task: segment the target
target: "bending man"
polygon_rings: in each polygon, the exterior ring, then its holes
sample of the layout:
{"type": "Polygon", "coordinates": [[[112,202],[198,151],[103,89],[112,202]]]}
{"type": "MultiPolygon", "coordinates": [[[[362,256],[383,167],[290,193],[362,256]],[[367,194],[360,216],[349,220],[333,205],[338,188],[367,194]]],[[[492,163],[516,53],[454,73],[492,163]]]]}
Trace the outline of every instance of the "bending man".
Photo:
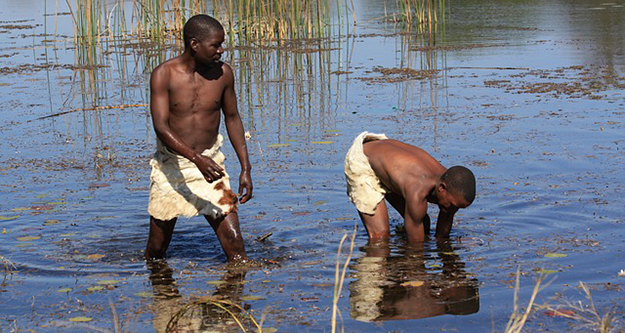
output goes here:
{"type": "Polygon", "coordinates": [[[422,242],[430,230],[430,219],[427,213],[428,203],[437,204],[440,210],[436,227],[435,238],[448,238],[451,230],[454,216],[458,209],[468,207],[475,199],[475,177],[469,169],[461,166],[455,166],[447,169],[425,151],[417,147],[398,141],[388,139],[385,135],[363,132],[354,141],[346,156],[345,165],[345,172],[349,197],[358,210],[371,242],[387,241],[390,234],[388,210],[384,198],[400,213],[404,220],[407,237],[410,242],[422,242]]]}

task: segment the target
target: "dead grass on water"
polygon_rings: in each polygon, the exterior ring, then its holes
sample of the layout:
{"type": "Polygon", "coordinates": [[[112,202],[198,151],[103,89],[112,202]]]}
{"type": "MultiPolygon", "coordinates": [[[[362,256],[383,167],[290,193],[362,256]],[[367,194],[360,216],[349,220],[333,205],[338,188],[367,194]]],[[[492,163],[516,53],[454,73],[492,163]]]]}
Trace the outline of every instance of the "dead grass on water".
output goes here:
{"type": "Polygon", "coordinates": [[[545,304],[537,306],[537,309],[544,310],[553,316],[567,318],[581,324],[581,327],[596,331],[603,333],[616,332],[620,331],[618,327],[618,320],[614,311],[610,311],[602,314],[596,307],[594,303],[592,293],[588,285],[580,281],[579,286],[587,301],[586,305],[580,301],[575,302],[570,300],[563,300],[560,304],[554,305],[545,304]]]}
{"type": "Polygon", "coordinates": [[[0,262],[2,263],[4,278],[5,279],[9,276],[13,274],[17,269],[14,263],[12,262],[7,258],[1,255],[0,256],[0,262]]]}
{"type": "Polygon", "coordinates": [[[569,300],[562,300],[561,303],[553,305],[549,304],[536,305],[536,298],[539,292],[551,284],[554,279],[545,282],[546,274],[539,274],[536,278],[532,293],[527,305],[524,310],[519,306],[518,293],[520,289],[520,269],[517,269],[516,276],[516,281],[514,291],[514,298],[513,311],[504,332],[507,333],[519,333],[524,331],[524,327],[530,315],[534,312],[540,310],[544,310],[547,316],[567,318],[573,320],[578,328],[586,329],[603,333],[621,332],[621,329],[617,328],[619,324],[614,311],[601,314],[594,304],[592,293],[586,284],[580,281],[579,286],[588,302],[586,304],[581,301],[574,302],[569,300]]]}

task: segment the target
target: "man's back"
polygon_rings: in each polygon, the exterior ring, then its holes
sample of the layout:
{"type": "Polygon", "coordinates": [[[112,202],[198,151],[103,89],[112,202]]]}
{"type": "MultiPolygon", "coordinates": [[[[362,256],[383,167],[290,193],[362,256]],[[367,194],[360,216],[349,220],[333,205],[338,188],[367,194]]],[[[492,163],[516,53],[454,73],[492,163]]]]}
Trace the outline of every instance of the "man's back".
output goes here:
{"type": "Polygon", "coordinates": [[[403,196],[404,197],[417,191],[420,197],[425,198],[434,186],[439,178],[447,170],[441,164],[425,151],[417,147],[395,140],[377,140],[368,142],[363,145],[365,155],[366,155],[372,168],[382,183],[392,192],[403,196]]]}

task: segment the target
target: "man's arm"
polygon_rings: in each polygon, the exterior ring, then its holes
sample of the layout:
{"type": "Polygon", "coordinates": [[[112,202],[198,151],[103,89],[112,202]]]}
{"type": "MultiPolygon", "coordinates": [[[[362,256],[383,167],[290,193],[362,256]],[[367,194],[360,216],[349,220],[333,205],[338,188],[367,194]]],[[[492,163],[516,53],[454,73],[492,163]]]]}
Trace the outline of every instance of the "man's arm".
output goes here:
{"type": "Polygon", "coordinates": [[[436,231],[435,236],[437,239],[444,238],[448,238],[452,227],[453,222],[453,218],[458,209],[446,209],[440,206],[439,205],[439,209],[440,209],[436,227],[436,231]]]}
{"type": "Polygon", "coordinates": [[[229,138],[237,155],[239,161],[241,165],[241,173],[239,179],[239,184],[238,195],[241,199],[241,203],[244,203],[252,197],[253,186],[251,176],[251,163],[250,165],[243,126],[238,109],[234,84],[234,76],[231,67],[225,63],[223,66],[226,83],[225,89],[223,95],[222,107],[224,115],[224,119],[229,138]],[[245,188],[245,194],[242,192],[245,188]]]}
{"type": "MultiPolygon", "coordinates": [[[[425,199],[415,196],[412,198],[406,198],[406,206],[404,219],[407,238],[409,242],[423,242],[425,237],[424,224],[424,220],[427,215],[427,203],[425,199]]],[[[429,223],[429,216],[428,221],[429,223]]]]}
{"type": "Polygon", "coordinates": [[[150,105],[152,118],[155,132],[159,139],[170,149],[194,162],[209,183],[223,177],[224,173],[223,169],[211,159],[196,152],[182,141],[178,135],[172,130],[169,124],[170,117],[169,102],[169,83],[171,79],[169,69],[161,65],[154,69],[151,75],[150,84],[150,105]]]}

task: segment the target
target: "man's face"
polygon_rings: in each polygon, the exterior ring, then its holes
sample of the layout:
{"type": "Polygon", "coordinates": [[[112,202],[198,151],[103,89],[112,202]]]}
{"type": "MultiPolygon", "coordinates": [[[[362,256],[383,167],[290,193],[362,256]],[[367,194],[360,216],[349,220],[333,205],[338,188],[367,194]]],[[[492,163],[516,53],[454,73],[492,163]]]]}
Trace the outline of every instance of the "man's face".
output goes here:
{"type": "Polygon", "coordinates": [[[224,41],[225,35],[223,30],[212,31],[207,37],[202,38],[202,40],[192,39],[192,47],[195,52],[195,57],[198,62],[204,65],[211,65],[217,63],[220,59],[224,51],[222,45],[224,41]]]}
{"type": "Polygon", "coordinates": [[[464,208],[468,207],[471,203],[467,202],[461,195],[453,193],[449,191],[445,188],[440,188],[438,198],[438,205],[443,207],[449,210],[456,210],[460,208],[464,208]]]}

